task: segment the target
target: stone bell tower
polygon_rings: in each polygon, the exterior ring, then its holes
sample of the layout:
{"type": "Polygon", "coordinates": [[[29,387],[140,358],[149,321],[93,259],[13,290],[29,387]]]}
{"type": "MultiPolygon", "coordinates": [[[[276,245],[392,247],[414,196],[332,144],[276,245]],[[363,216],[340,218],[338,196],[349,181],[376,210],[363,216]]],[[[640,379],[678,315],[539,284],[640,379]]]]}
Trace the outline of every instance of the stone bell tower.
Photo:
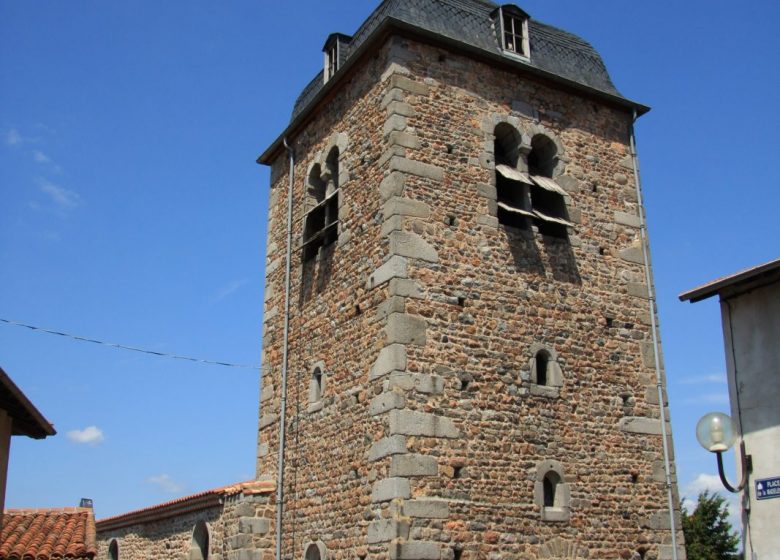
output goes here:
{"type": "Polygon", "coordinates": [[[674,466],[646,235],[632,140],[633,119],[649,110],[617,92],[598,53],[581,38],[539,22],[518,7],[479,0],[385,0],[351,36],[335,33],[325,41],[323,71],[300,93],[289,125],[257,160],[271,169],[257,475],[279,485],[278,516],[270,529],[283,558],[470,560],[508,558],[683,558],[674,466]]]}

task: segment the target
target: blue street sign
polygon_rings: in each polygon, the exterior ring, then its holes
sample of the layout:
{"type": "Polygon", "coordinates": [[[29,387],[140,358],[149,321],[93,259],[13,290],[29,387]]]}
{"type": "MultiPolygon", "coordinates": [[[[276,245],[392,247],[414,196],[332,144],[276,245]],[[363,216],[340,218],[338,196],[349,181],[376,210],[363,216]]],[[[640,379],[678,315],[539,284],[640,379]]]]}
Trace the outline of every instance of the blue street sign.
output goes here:
{"type": "Polygon", "coordinates": [[[760,479],[755,481],[756,497],[757,500],[763,500],[767,499],[780,498],[780,477],[772,477],[774,478],[760,479]]]}

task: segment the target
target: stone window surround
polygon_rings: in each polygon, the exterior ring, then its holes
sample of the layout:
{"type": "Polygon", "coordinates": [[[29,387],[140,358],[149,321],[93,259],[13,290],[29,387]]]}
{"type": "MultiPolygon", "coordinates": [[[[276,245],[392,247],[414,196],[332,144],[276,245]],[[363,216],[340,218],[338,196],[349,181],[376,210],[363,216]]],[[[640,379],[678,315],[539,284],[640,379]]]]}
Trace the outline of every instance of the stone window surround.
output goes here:
{"type": "Polygon", "coordinates": [[[327,386],[327,375],[324,361],[317,361],[310,369],[309,396],[309,402],[307,412],[312,413],[322,410],[323,406],[323,397],[325,394],[327,386]],[[319,384],[315,378],[315,372],[319,370],[320,377],[319,384]]]}
{"type": "MultiPolygon", "coordinates": [[[[538,135],[544,136],[554,144],[556,149],[556,160],[552,170],[551,178],[555,180],[564,174],[568,160],[562,143],[558,135],[537,121],[527,121],[511,115],[501,114],[492,114],[488,117],[488,125],[484,127],[485,133],[484,144],[485,150],[481,160],[488,163],[488,168],[492,170],[490,179],[492,187],[496,187],[495,155],[494,151],[495,135],[495,129],[502,123],[512,127],[518,134],[520,141],[518,148],[519,155],[517,165],[518,170],[524,172],[528,171],[527,159],[532,149],[531,140],[538,135]]],[[[497,219],[498,215],[497,194],[495,194],[488,199],[488,215],[497,219]]],[[[570,217],[573,213],[574,204],[570,194],[562,195],[566,212],[570,217]]],[[[570,235],[573,228],[567,227],[570,235]]]]}
{"type": "Polygon", "coordinates": [[[539,507],[542,521],[557,522],[564,522],[569,521],[571,512],[570,510],[571,494],[570,486],[566,481],[563,466],[559,461],[550,459],[540,462],[536,469],[536,474],[534,486],[534,501],[539,507]],[[551,506],[545,506],[544,501],[544,481],[547,476],[551,472],[555,473],[560,480],[555,489],[555,505],[551,506]]]}
{"type": "Polygon", "coordinates": [[[553,398],[558,398],[560,395],[560,389],[563,385],[563,374],[560,366],[558,353],[552,347],[539,343],[533,343],[530,348],[529,371],[529,390],[532,395],[553,398]],[[538,384],[537,379],[537,362],[536,357],[539,352],[546,352],[548,356],[548,363],[546,384],[542,385],[538,384]]]}
{"type": "Polygon", "coordinates": [[[327,549],[325,545],[320,539],[316,541],[310,541],[306,543],[303,549],[304,551],[303,560],[327,560],[327,549]],[[318,554],[318,558],[313,556],[313,554],[310,558],[309,552],[312,548],[313,546],[318,554]]]}
{"type": "MultiPolygon", "coordinates": [[[[304,190],[302,202],[303,214],[301,231],[298,243],[299,249],[304,242],[306,218],[311,208],[311,202],[308,192],[310,177],[315,166],[325,167],[327,159],[333,148],[338,148],[338,161],[339,175],[337,179],[338,189],[338,204],[337,245],[342,245],[347,239],[342,226],[342,222],[344,210],[343,190],[344,184],[348,181],[350,176],[348,168],[346,155],[349,144],[348,134],[337,132],[331,135],[322,149],[317,152],[308,164],[304,178],[304,190]]],[[[320,250],[313,260],[318,260],[321,254],[320,250]]]]}

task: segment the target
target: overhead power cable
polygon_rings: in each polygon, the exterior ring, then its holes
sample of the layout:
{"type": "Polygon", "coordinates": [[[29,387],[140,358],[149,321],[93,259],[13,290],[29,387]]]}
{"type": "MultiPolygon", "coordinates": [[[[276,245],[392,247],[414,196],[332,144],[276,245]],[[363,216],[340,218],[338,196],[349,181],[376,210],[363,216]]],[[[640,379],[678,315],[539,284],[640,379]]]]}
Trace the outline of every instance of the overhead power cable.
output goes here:
{"type": "Polygon", "coordinates": [[[31,330],[59,336],[79,341],[92,343],[113,348],[137,352],[160,357],[183,360],[199,363],[223,366],[228,367],[246,369],[259,369],[259,366],[254,365],[238,364],[220,361],[209,360],[161,352],[93,339],[58,331],[48,329],[11,320],[0,318],[0,322],[15,326],[27,328],[31,330]]]}

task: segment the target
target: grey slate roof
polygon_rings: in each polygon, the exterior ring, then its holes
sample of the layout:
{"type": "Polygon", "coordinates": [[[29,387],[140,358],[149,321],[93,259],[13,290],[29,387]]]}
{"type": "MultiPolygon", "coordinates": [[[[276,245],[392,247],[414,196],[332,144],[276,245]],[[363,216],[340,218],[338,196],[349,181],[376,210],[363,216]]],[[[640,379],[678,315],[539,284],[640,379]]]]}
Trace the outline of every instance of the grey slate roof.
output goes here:
{"type": "MultiPolygon", "coordinates": [[[[384,0],[354,34],[352,40],[344,50],[343,56],[347,61],[385,20],[392,19],[422,30],[495,55],[500,55],[502,51],[492,14],[499,6],[487,0],[384,0]]],[[[613,84],[598,52],[588,43],[575,35],[531,19],[529,19],[530,59],[528,65],[567,80],[608,95],[622,97],[613,84]]],[[[323,75],[321,71],[304,89],[295,103],[291,120],[295,119],[312,101],[323,86],[323,75]]]]}

